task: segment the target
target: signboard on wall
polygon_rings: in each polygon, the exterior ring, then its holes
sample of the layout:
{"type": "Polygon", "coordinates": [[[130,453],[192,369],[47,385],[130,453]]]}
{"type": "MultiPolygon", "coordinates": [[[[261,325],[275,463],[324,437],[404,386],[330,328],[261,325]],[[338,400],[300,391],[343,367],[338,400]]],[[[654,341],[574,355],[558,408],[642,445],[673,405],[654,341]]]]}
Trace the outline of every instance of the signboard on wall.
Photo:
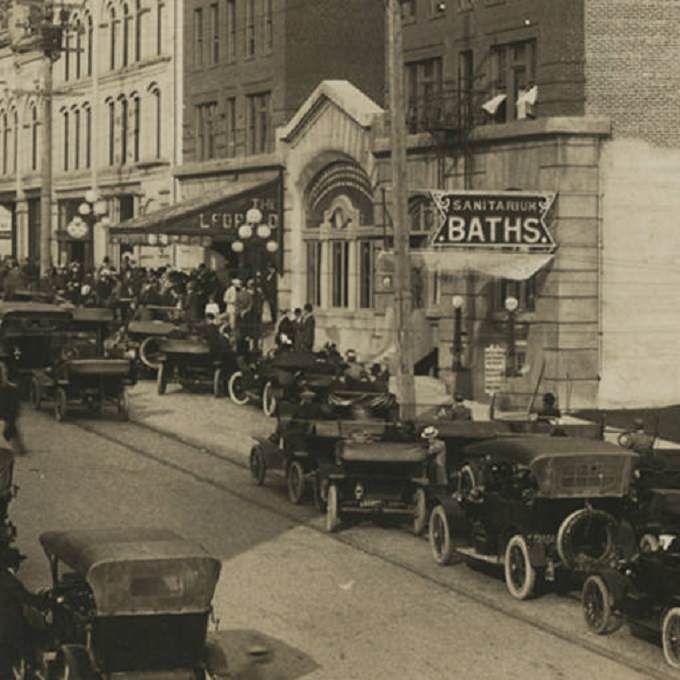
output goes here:
{"type": "Polygon", "coordinates": [[[505,347],[498,345],[488,345],[484,351],[484,390],[486,394],[491,395],[500,392],[505,381],[507,363],[507,357],[505,347]]]}
{"type": "Polygon", "coordinates": [[[441,217],[441,223],[433,234],[431,244],[438,247],[464,247],[520,249],[524,251],[553,252],[557,246],[549,229],[552,208],[556,197],[555,193],[545,193],[510,191],[487,192],[483,191],[444,191],[434,190],[429,193],[441,217]]]}

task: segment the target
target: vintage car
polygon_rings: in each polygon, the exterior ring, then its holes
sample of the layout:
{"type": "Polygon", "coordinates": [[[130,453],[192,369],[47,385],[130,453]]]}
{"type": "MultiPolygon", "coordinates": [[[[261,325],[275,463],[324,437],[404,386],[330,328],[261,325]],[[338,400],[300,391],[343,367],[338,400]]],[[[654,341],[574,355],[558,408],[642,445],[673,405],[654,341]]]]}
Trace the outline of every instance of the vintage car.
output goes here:
{"type": "Polygon", "coordinates": [[[326,352],[312,353],[288,350],[276,353],[272,356],[251,360],[241,357],[238,363],[238,370],[233,373],[228,382],[228,389],[231,400],[238,405],[244,405],[252,401],[261,403],[264,414],[272,417],[276,413],[278,402],[282,400],[297,401],[297,393],[303,380],[306,389],[314,391],[327,390],[334,381],[341,366],[341,359],[326,352]]]}
{"type": "Polygon", "coordinates": [[[221,568],[220,561],[210,555],[200,546],[164,529],[126,528],[122,529],[55,531],[43,533],[39,538],[50,564],[52,584],[47,594],[49,605],[40,629],[31,638],[36,646],[28,654],[27,665],[42,679],[66,678],[190,678],[198,680],[215,671],[209,666],[223,655],[206,641],[212,610],[212,601],[221,568]]]}
{"type": "Polygon", "coordinates": [[[653,548],[649,547],[631,558],[612,562],[592,571],[583,584],[582,593],[582,604],[584,617],[589,630],[600,635],[615,632],[625,620],[638,630],[661,638],[664,656],[668,664],[680,670],[680,534],[664,534],[660,543],[653,548]]]}
{"type": "Polygon", "coordinates": [[[176,329],[179,323],[181,312],[176,307],[154,306],[146,307],[153,319],[148,321],[130,320],[127,327],[127,335],[128,347],[137,352],[137,357],[143,366],[152,371],[157,371],[159,364],[160,342],[176,329]]]}
{"type": "Polygon", "coordinates": [[[197,384],[209,384],[215,397],[225,396],[228,380],[236,368],[236,356],[233,348],[225,337],[221,336],[216,329],[212,336],[194,329],[183,332],[176,330],[167,338],[160,342],[159,349],[157,376],[157,391],[159,395],[165,394],[169,382],[176,381],[184,387],[197,384]]]}
{"type": "Polygon", "coordinates": [[[0,306],[0,361],[4,364],[10,379],[19,383],[22,392],[27,389],[34,371],[51,365],[55,351],[55,346],[61,342],[61,337],[72,317],[72,312],[59,306],[29,302],[2,302],[0,306]]]}
{"type": "Polygon", "coordinates": [[[526,599],[534,595],[542,579],[553,580],[557,567],[572,571],[584,571],[592,565],[608,559],[616,549],[619,524],[629,505],[629,494],[638,455],[605,442],[574,437],[541,435],[510,435],[468,445],[462,452],[462,467],[453,475],[452,487],[447,490],[435,489],[430,499],[429,537],[434,558],[441,565],[449,563],[455,554],[503,566],[507,589],[516,599],[526,599]]]}
{"type": "Polygon", "coordinates": [[[127,387],[135,383],[134,365],[131,359],[105,356],[104,341],[111,329],[113,322],[113,312],[106,308],[78,308],[73,310],[73,317],[62,337],[60,350],[49,366],[33,371],[30,387],[30,398],[34,408],[39,409],[45,400],[52,402],[55,418],[60,422],[65,419],[70,408],[75,405],[84,406],[92,412],[99,412],[106,403],[114,404],[120,419],[128,419],[129,405],[127,387]]]}

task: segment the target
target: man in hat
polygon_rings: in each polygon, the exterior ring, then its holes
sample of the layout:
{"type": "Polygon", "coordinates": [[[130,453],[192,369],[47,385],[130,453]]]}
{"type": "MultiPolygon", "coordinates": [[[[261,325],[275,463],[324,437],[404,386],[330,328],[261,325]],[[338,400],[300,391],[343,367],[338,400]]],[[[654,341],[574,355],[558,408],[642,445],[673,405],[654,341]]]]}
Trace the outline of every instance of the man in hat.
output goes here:
{"type": "Polygon", "coordinates": [[[636,417],[633,422],[633,429],[625,432],[620,435],[618,439],[619,446],[641,453],[649,452],[653,449],[655,437],[646,433],[644,426],[644,422],[642,418],[636,417]]]}
{"type": "Polygon", "coordinates": [[[428,457],[431,462],[431,474],[432,480],[435,484],[444,485],[448,483],[447,455],[446,446],[443,440],[439,439],[439,431],[433,426],[428,426],[422,431],[421,436],[423,441],[423,445],[426,449],[428,457]]]}
{"type": "Polygon", "coordinates": [[[345,357],[346,361],[346,366],[343,373],[346,383],[353,383],[368,380],[368,375],[363,366],[358,362],[358,358],[355,350],[349,349],[346,353],[345,357]]]}
{"type": "Polygon", "coordinates": [[[237,278],[233,278],[230,285],[225,291],[223,301],[225,305],[225,313],[229,324],[232,329],[236,329],[238,316],[238,295],[241,288],[241,281],[237,278]]]}
{"type": "Polygon", "coordinates": [[[292,310],[284,309],[281,317],[278,323],[275,338],[276,344],[279,350],[288,349],[292,349],[292,347],[295,335],[295,327],[293,319],[292,310]]]}
{"type": "Polygon", "coordinates": [[[454,396],[454,404],[451,411],[451,419],[459,421],[470,421],[473,419],[471,409],[465,405],[463,395],[456,393],[454,396]]]}

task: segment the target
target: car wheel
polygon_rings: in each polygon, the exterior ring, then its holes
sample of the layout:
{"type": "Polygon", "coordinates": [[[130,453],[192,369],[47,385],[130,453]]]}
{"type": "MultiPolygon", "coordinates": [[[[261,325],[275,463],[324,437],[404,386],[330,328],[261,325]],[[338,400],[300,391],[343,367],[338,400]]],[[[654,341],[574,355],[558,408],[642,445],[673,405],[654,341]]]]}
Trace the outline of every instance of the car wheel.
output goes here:
{"type": "Polygon", "coordinates": [[[152,370],[156,370],[159,367],[160,343],[159,337],[151,336],[144,339],[139,348],[139,358],[146,367],[152,370]]]}
{"type": "Polygon", "coordinates": [[[40,384],[36,378],[33,378],[30,383],[29,394],[30,402],[35,410],[39,410],[41,406],[42,396],[42,389],[40,384]]]}
{"type": "Polygon", "coordinates": [[[535,593],[537,578],[537,571],[530,561],[529,550],[526,540],[521,534],[516,534],[511,538],[506,547],[504,562],[504,570],[506,586],[511,595],[516,599],[523,600],[531,598],[535,593]]]}
{"type": "Polygon", "coordinates": [[[119,394],[117,402],[117,411],[120,421],[127,421],[129,418],[129,397],[126,389],[122,388],[119,394]]]}
{"type": "Polygon", "coordinates": [[[167,387],[167,368],[165,363],[160,363],[157,369],[157,393],[161,395],[165,394],[167,387]]]}
{"type": "Polygon", "coordinates": [[[303,466],[299,461],[294,460],[289,464],[287,472],[287,483],[289,500],[296,505],[301,503],[304,495],[305,485],[305,478],[303,466]]]}
{"type": "Polygon", "coordinates": [[[251,474],[257,486],[261,486],[264,482],[266,474],[266,462],[263,449],[260,445],[257,445],[252,448],[250,456],[249,465],[251,474]]]}
{"type": "Polygon", "coordinates": [[[440,565],[446,565],[450,563],[454,555],[453,545],[448,518],[445,508],[441,505],[437,505],[430,514],[429,523],[429,539],[434,559],[440,565]]]}
{"type": "Polygon", "coordinates": [[[414,498],[414,503],[415,507],[413,525],[413,531],[416,536],[422,535],[427,526],[427,499],[425,491],[423,488],[418,488],[415,493],[414,498]]]}
{"type": "Polygon", "coordinates": [[[598,575],[591,575],[585,580],[582,590],[582,605],[584,618],[588,628],[591,632],[601,635],[613,632],[619,626],[620,617],[616,615],[613,609],[612,597],[603,578],[598,575]]]}
{"type": "Polygon", "coordinates": [[[565,518],[558,530],[555,546],[560,559],[567,568],[578,570],[585,570],[594,564],[601,564],[607,561],[616,551],[616,536],[618,532],[618,526],[614,516],[604,511],[585,507],[575,511],[565,518]]]}
{"type": "Polygon", "coordinates": [[[483,484],[482,473],[478,466],[473,464],[466,464],[461,469],[458,478],[458,495],[463,500],[469,500],[474,494],[478,493],[483,484]]]}
{"type": "Polygon", "coordinates": [[[662,641],[664,656],[668,664],[676,669],[680,668],[680,607],[673,607],[664,615],[662,625],[662,641]]]}
{"type": "Polygon", "coordinates": [[[274,388],[270,380],[268,381],[263,388],[262,399],[262,408],[263,412],[266,416],[271,417],[275,415],[277,406],[277,399],[273,393],[274,388]]]}
{"type": "Polygon", "coordinates": [[[68,406],[67,405],[67,395],[65,389],[62,387],[58,387],[55,392],[54,405],[54,412],[55,418],[58,422],[62,422],[66,418],[68,406]]]}
{"type": "Polygon", "coordinates": [[[228,392],[231,399],[236,405],[245,405],[249,403],[250,399],[245,389],[245,381],[243,373],[240,371],[235,371],[230,377],[228,383],[228,392]]]}
{"type": "Polygon", "coordinates": [[[225,392],[225,383],[224,372],[222,368],[216,368],[214,372],[213,379],[213,396],[216,398],[220,398],[224,396],[225,392]]]}
{"type": "Polygon", "coordinates": [[[326,513],[326,530],[330,533],[335,532],[340,526],[341,522],[339,512],[339,496],[337,486],[334,484],[330,484],[327,492],[326,513]]]}
{"type": "Polygon", "coordinates": [[[318,473],[317,472],[313,487],[313,498],[315,507],[322,513],[326,513],[327,507],[326,499],[328,490],[323,488],[323,483],[318,473]]]}

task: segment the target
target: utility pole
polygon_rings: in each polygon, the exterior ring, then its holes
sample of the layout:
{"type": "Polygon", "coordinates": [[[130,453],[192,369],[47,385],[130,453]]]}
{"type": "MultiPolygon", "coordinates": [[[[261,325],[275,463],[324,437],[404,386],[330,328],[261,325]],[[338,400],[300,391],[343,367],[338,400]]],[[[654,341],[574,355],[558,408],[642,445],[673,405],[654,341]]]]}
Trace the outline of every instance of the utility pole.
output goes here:
{"type": "Polygon", "coordinates": [[[391,136],[392,201],[395,271],[394,278],[395,343],[397,356],[396,371],[397,394],[401,420],[412,420],[415,416],[414,347],[413,329],[411,321],[412,303],[409,249],[409,233],[406,142],[405,106],[403,80],[403,56],[401,10],[399,0],[387,0],[386,11],[386,29],[388,45],[387,58],[391,136]]]}
{"type": "Polygon", "coordinates": [[[44,54],[42,68],[43,78],[43,121],[40,138],[41,150],[40,238],[40,278],[48,276],[51,268],[52,214],[52,181],[53,177],[52,158],[53,70],[53,60],[49,54],[44,54]]]}

